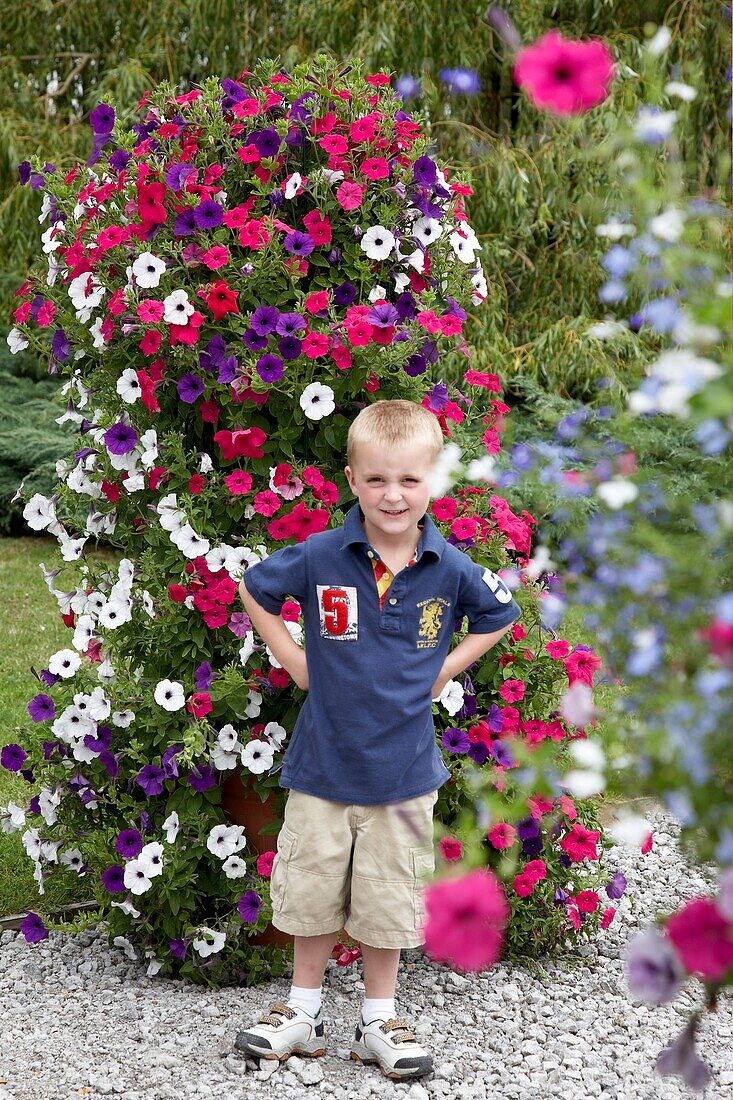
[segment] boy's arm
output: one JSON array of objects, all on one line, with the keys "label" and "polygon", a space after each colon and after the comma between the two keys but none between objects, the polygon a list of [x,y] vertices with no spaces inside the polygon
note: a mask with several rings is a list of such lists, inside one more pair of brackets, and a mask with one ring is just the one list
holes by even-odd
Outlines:
[{"label": "boy's arm", "polygon": [[258,603],[247,589],[242,581],[239,583],[239,593],[250,620],[257,631],[277,660],[287,671],[300,689],[307,690],[309,686],[307,664],[305,652],[292,638],[280,615],[271,614]]},{"label": "boy's arm", "polygon": [[433,687],[431,695],[432,700],[438,698],[446,684],[495,645],[513,626],[513,622],[492,633],[467,633],[459,643],[446,657],[440,673]]}]

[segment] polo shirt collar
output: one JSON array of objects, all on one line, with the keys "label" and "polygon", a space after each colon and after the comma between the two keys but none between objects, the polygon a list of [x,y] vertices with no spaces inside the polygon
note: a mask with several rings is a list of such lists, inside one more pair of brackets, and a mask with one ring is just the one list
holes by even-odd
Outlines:
[{"label": "polo shirt collar", "polygon": [[[423,553],[431,552],[440,560],[446,543],[427,511],[419,522],[425,525],[418,542],[417,559],[421,557]],[[341,549],[354,544],[370,544],[362,525],[361,520],[363,516],[358,500],[345,516],[343,527],[343,536]]]}]

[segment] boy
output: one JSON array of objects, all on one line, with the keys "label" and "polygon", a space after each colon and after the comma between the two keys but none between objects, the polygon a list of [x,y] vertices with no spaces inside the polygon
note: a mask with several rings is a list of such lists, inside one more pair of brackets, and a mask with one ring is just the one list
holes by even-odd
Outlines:
[{"label": "boy", "polygon": [[[395,989],[401,949],[421,946],[424,917],[421,882],[434,872],[433,811],[440,786],[450,777],[436,742],[430,703],[449,681],[493,646],[517,619],[520,610],[501,581],[444,539],[428,515],[431,471],[444,443],[438,421],[430,411],[405,399],[372,403],[360,412],[348,430],[346,478],[357,500],[341,527],[314,534],[298,545],[285,547],[247,569],[239,591],[254,627],[300,688],[308,690],[283,761],[280,785],[290,788],[270,884],[274,927],[294,936],[294,976],[287,1004],[274,1004],[258,1023],[237,1036],[236,1047],[258,1057],[286,1059],[292,1053],[316,1056],[325,1053],[320,984],[339,929],[361,943],[366,994],[350,1055],[357,1061],[378,1062],[383,1074],[398,1080],[430,1073],[433,1059],[418,1043],[406,1020],[395,1018]],[[279,613],[286,594],[299,600],[304,617],[305,651],[294,642]],[[470,633],[449,653],[455,620],[468,616]]]}]

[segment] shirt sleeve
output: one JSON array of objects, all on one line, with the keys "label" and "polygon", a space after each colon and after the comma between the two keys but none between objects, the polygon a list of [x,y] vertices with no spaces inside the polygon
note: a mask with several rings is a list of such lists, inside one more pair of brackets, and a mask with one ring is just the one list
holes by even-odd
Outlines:
[{"label": "shirt sleeve", "polygon": [[467,615],[470,633],[492,633],[514,622],[521,614],[521,609],[502,580],[490,570],[466,558],[466,568],[460,582],[458,616]]},{"label": "shirt sleeve", "polygon": [[242,578],[245,588],[264,609],[272,614],[279,614],[286,597],[292,597],[302,604],[307,594],[307,584],[306,541],[282,548],[261,561],[249,566],[245,571]]}]

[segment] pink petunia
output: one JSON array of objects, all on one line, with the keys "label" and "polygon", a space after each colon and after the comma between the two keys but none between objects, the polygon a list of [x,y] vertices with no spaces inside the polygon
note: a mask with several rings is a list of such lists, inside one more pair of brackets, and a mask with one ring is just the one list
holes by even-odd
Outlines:
[{"label": "pink petunia", "polygon": [[137,314],[141,321],[148,323],[155,323],[160,321],[164,315],[165,309],[164,302],[151,299],[145,299],[138,304],[137,309]]},{"label": "pink petunia", "polygon": [[459,877],[425,886],[424,895],[427,916],[423,932],[425,954],[434,961],[447,963],[457,970],[476,972],[492,966],[500,956],[509,915],[509,907],[500,882],[489,870],[480,868]]},{"label": "pink petunia", "polygon": [[434,515],[437,520],[444,521],[452,520],[455,516],[457,511],[457,503],[455,499],[451,497],[443,497],[433,501],[431,507]]},{"label": "pink petunia", "polygon": [[362,203],[366,188],[352,180],[344,180],[340,185],[336,191],[336,199],[344,210],[353,210],[359,208]]},{"label": "pink petunia", "polygon": [[329,344],[329,340],[327,335],[320,333],[311,332],[303,339],[301,349],[303,354],[310,359],[316,359],[325,356],[328,352]]},{"label": "pink petunia", "polygon": [[545,645],[545,649],[552,659],[561,659],[567,656],[570,650],[570,647],[568,642],[564,640],[557,640],[549,642]]},{"label": "pink petunia", "polygon": [[599,905],[599,896],[595,891],[589,890],[582,890],[575,896],[574,901],[581,913],[591,913],[596,911]]},{"label": "pink petunia", "polygon": [[247,472],[240,470],[236,470],[226,476],[224,480],[229,492],[233,495],[244,495],[250,492],[252,485],[252,476]]},{"label": "pink petunia", "polygon": [[592,687],[594,674],[601,667],[602,661],[591,649],[576,647],[563,661],[570,685],[579,682]]},{"label": "pink petunia", "polygon": [[253,504],[255,511],[259,514],[267,516],[272,516],[280,509],[282,502],[281,498],[271,490],[267,489],[257,493],[253,499]]},{"label": "pink petunia", "polygon": [[257,873],[263,877],[270,878],[272,871],[272,867],[276,853],[274,851],[270,851],[259,854],[256,865]]},{"label": "pink petunia", "polygon": [[601,918],[600,927],[603,929],[607,928],[612,922],[616,913],[615,907],[609,907],[604,910]]},{"label": "pink petunia", "polygon": [[464,382],[467,384],[480,386],[489,390],[497,393],[501,392],[501,385],[499,377],[495,374],[480,372],[471,369],[464,372]]},{"label": "pink petunia", "polygon": [[509,679],[504,682],[498,693],[507,702],[513,702],[522,700],[525,694],[526,686],[523,681],[515,679]]},{"label": "pink petunia", "polygon": [[205,266],[211,270],[215,270],[227,264],[230,258],[229,250],[223,246],[211,246],[203,255],[202,259]]},{"label": "pink petunia", "polygon": [[692,899],[666,921],[665,931],[686,970],[690,973],[701,975],[704,979],[717,982],[724,980],[733,968],[733,923],[726,921],[717,908],[712,898],[703,897]]},{"label": "pink petunia", "polygon": [[460,860],[462,853],[462,843],[458,838],[452,837],[442,837],[438,846],[443,859],[447,861],[455,861]]},{"label": "pink petunia", "polygon": [[528,46],[518,51],[514,66],[514,78],[516,83],[525,90],[532,103],[540,109],[546,109],[558,115],[583,114],[607,98],[614,71],[614,60],[608,48],[603,41],[576,41],[564,39],[558,31],[552,30]]},{"label": "pink petunia", "polygon": [[455,519],[451,524],[450,531],[458,540],[471,539],[475,539],[478,529],[478,521],[474,518],[465,516]]},{"label": "pink petunia", "polygon": [[528,862],[523,869],[523,874],[534,883],[541,881],[546,878],[547,870],[546,865],[542,859],[535,859]]},{"label": "pink petunia", "polygon": [[526,897],[532,894],[536,883],[534,879],[522,872],[514,876],[513,884],[513,888],[516,894],[520,897]]},{"label": "pink petunia", "polygon": [[512,846],[516,839],[516,830],[512,825],[502,822],[493,827],[487,834],[487,838],[495,849],[502,850]]},{"label": "pink petunia", "polygon": [[371,180],[386,179],[389,175],[389,166],[386,159],[382,157],[366,158],[361,164],[360,169],[362,174]]},{"label": "pink petunia", "polygon": [[585,857],[594,860],[598,860],[597,843],[600,838],[600,831],[588,830],[581,824],[576,822],[560,841],[560,846],[573,862],[581,862]]}]

